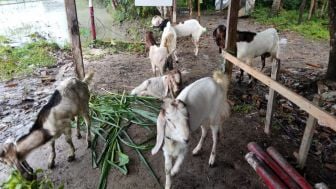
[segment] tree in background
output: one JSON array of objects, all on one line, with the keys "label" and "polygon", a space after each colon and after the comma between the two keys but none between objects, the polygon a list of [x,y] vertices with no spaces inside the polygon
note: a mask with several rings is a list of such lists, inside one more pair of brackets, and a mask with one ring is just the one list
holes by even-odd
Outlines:
[{"label": "tree in background", "polygon": [[328,67],[327,71],[326,78],[331,80],[336,81],[336,1],[334,0],[329,0],[329,23],[330,41],[330,50]]},{"label": "tree in background", "polygon": [[273,0],[272,7],[272,13],[273,17],[274,15],[278,15],[281,7],[281,0]]}]

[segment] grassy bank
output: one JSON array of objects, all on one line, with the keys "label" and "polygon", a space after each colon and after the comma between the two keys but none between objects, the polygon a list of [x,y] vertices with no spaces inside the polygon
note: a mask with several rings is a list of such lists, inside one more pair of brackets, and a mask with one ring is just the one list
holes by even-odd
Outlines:
[{"label": "grassy bank", "polygon": [[[329,40],[328,19],[315,18],[313,17],[310,21],[304,20],[302,24],[297,24],[299,14],[298,10],[282,10],[278,16],[271,17],[269,13],[269,8],[257,7],[252,15],[252,17],[256,19],[256,21],[262,24],[271,25],[276,28],[280,30],[287,30],[294,31],[308,38],[312,39]],[[302,18],[306,19],[308,14],[304,14]]]},{"label": "grassy bank", "polygon": [[51,53],[59,49],[58,45],[54,43],[50,43],[43,40],[39,40],[35,42],[24,45],[20,47],[13,47],[9,46],[10,40],[0,36],[0,80],[5,80],[10,79],[14,77],[25,75],[32,73],[36,68],[47,67],[56,64],[56,58]]}]

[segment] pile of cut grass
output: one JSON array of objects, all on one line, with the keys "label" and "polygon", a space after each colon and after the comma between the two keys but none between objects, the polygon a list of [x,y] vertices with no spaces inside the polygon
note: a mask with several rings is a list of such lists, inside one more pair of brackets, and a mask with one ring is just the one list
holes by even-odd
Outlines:
[{"label": "pile of cut grass", "polygon": [[[91,131],[94,135],[92,143],[92,151],[93,167],[99,167],[101,171],[98,189],[105,189],[107,185],[107,178],[111,168],[115,168],[125,175],[128,173],[127,165],[129,162],[129,156],[123,151],[122,146],[127,146],[135,150],[141,161],[155,178],[158,183],[159,183],[158,179],[143,155],[142,152],[148,150],[153,146],[146,143],[140,144],[136,144],[127,133],[127,129],[132,125],[133,125],[145,128],[150,132],[152,132],[151,127],[156,125],[156,121],[160,107],[160,102],[158,99],[151,97],[143,97],[129,96],[125,94],[121,94],[107,93],[109,94],[92,96],[90,103],[90,107],[92,120],[92,127]],[[104,143],[103,148],[99,147],[98,143]]]},{"label": "pile of cut grass", "polygon": [[0,188],[3,189],[63,189],[64,187],[63,185],[59,186],[56,186],[48,177],[43,171],[42,169],[37,169],[33,174],[41,178],[35,180],[29,181],[24,178],[17,170],[14,170],[9,177],[8,180],[1,184],[0,183]]}]

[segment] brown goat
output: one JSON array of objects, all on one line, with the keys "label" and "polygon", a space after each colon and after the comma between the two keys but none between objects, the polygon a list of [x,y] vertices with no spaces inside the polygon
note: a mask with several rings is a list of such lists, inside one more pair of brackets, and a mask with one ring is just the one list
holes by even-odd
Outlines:
[{"label": "brown goat", "polygon": [[156,40],[155,42],[154,36],[152,31],[146,31],[145,38],[145,52],[147,52],[151,46],[156,45],[157,45]]}]

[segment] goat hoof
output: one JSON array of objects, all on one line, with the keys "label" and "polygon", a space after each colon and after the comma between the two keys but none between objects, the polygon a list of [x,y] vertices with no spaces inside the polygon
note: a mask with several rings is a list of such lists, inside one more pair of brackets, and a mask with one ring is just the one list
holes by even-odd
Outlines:
[{"label": "goat hoof", "polygon": [[70,155],[72,156],[68,156],[67,161],[70,162],[74,161],[75,159],[75,155]]},{"label": "goat hoof", "polygon": [[209,164],[210,169],[211,168],[214,168],[215,166],[215,164],[213,163],[211,164]]},{"label": "goat hoof", "polygon": [[48,168],[51,169],[55,168],[55,163],[53,162],[55,161],[51,162],[48,164]]},{"label": "goat hoof", "polygon": [[201,150],[194,149],[192,152],[192,155],[195,156],[199,155],[199,151]]},{"label": "goat hoof", "polygon": [[87,141],[87,147],[88,149],[91,148],[91,141]]}]

